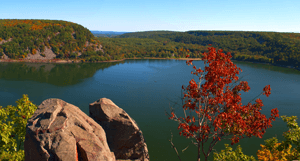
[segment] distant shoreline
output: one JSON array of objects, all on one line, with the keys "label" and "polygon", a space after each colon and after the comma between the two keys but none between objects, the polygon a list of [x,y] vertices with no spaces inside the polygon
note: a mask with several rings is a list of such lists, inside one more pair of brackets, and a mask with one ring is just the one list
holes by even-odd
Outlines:
[{"label": "distant shoreline", "polygon": [[[21,62],[38,63],[83,63],[82,59],[73,60],[69,60],[53,59],[47,59],[43,60],[39,59],[21,59],[17,60],[13,59],[0,59],[0,63],[3,62],[9,62],[16,63]],[[145,60],[146,59],[168,59],[185,60],[201,60],[201,58],[152,58],[144,57]],[[104,61],[90,62],[83,62],[85,63],[94,63],[111,62],[117,62],[126,60],[131,59],[143,59],[143,58],[123,58],[125,59],[115,60]]]},{"label": "distant shoreline", "polygon": [[[155,58],[145,57],[143,58],[126,58],[118,60],[101,61],[95,62],[85,62],[81,61],[84,59],[70,60],[52,59],[40,60],[42,59],[21,59],[17,60],[11,59],[0,59],[0,63],[3,62],[11,62],[13,63],[18,62],[37,63],[55,63],[59,64],[70,63],[94,63],[111,62],[118,62],[126,60],[138,59],[142,60],[143,59],[164,59],[169,60],[167,59],[184,60],[192,60],[196,61],[203,60],[200,58]],[[232,61],[245,62],[260,64],[264,64],[274,66],[283,67],[293,69],[300,71],[300,67],[297,68],[292,66],[286,66],[275,64],[266,63],[260,62],[242,61],[238,60],[234,60]]]},{"label": "distant shoreline", "polygon": [[293,69],[300,71],[300,67],[297,68],[292,66],[287,66],[276,64],[266,63],[260,62],[254,61],[256,62],[246,61],[234,60],[232,61],[243,62],[247,62],[257,64],[263,64],[272,66],[276,66],[281,67]]}]

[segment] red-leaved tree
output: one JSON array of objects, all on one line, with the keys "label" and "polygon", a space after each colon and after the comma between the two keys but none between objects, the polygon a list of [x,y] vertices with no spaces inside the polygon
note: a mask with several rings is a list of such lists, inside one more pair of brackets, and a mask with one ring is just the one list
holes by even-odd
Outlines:
[{"label": "red-leaved tree", "polygon": [[[239,70],[243,71],[230,61],[231,56],[229,52],[225,55],[220,48],[217,53],[214,47],[209,47],[209,53],[203,53],[203,58],[204,64],[209,63],[209,67],[205,67],[206,74],[205,77],[206,82],[199,87],[203,76],[201,68],[197,69],[194,65],[195,72],[190,73],[198,76],[200,81],[198,86],[194,79],[192,79],[187,87],[182,86],[182,89],[187,90],[187,93],[183,93],[184,95],[183,99],[187,98],[183,107],[185,118],[177,118],[172,109],[169,119],[179,122],[178,129],[183,129],[178,133],[188,138],[194,138],[196,141],[195,145],[198,147],[198,161],[200,161],[200,155],[201,149],[206,161],[217,142],[227,136],[232,136],[230,140],[232,145],[239,142],[240,138],[255,136],[261,138],[267,128],[272,127],[271,122],[275,120],[275,118],[279,116],[277,108],[271,110],[271,117],[267,119],[265,115],[260,113],[261,107],[264,106],[260,98],[256,99],[256,103],[252,105],[250,101],[246,106],[242,106],[240,94],[238,92],[242,90],[246,92],[250,90],[248,82],[242,81],[232,89],[225,85],[232,83],[232,80],[238,81],[236,74],[239,74]],[[262,93],[268,97],[271,93],[270,85],[266,85]],[[190,116],[186,116],[186,110],[195,111],[197,118]],[[207,139],[212,138],[208,149],[204,149],[204,144],[209,140]],[[187,65],[192,65],[192,60],[186,61]],[[171,140],[171,143],[177,154],[180,160],[180,158]],[[201,72],[201,78],[197,75]]]}]

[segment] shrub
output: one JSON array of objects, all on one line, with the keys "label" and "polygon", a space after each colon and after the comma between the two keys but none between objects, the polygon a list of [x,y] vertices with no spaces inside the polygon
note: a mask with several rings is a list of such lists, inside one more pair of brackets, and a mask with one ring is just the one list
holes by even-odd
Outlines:
[{"label": "shrub", "polygon": [[[262,149],[257,151],[257,156],[259,160],[268,161],[275,161],[279,160],[283,161],[300,160],[300,127],[299,127],[297,122],[296,121],[297,117],[295,116],[288,117],[284,116],[280,117],[289,125],[287,125],[290,129],[286,132],[284,132],[283,136],[285,137],[285,141],[280,142],[279,144],[277,138],[275,137],[265,140],[265,145],[260,145]],[[242,149],[239,144],[236,150],[232,152],[232,148],[228,147],[228,144],[225,144],[226,150],[221,150],[221,152],[219,153],[214,152],[214,160],[232,161],[239,160],[256,160],[252,156],[250,157],[242,153]],[[293,150],[291,144],[297,145],[296,146]]]}]

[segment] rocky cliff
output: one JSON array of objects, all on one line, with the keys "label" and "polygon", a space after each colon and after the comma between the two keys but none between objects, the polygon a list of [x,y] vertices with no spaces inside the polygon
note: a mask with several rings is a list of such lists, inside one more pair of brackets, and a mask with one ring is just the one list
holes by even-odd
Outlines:
[{"label": "rocky cliff", "polygon": [[24,145],[25,157],[25,161],[45,161],[50,160],[73,161],[119,161],[123,160],[149,161],[149,156],[147,146],[142,133],[137,124],[124,110],[120,108],[107,98],[102,98],[89,105],[89,116],[82,112],[79,108],[60,99],[48,99],[42,102],[27,123],[25,140]]}]

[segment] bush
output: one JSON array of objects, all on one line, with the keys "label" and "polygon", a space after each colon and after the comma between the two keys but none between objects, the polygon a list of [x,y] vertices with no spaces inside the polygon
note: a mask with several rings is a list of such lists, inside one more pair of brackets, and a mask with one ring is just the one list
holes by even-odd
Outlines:
[{"label": "bush", "polygon": [[86,57],[85,60],[90,62],[94,62],[105,61],[107,60],[107,58],[102,56],[89,56],[91,57]]},{"label": "bush", "polygon": [[227,144],[225,144],[225,150],[221,150],[221,152],[219,153],[214,153],[214,161],[221,161],[219,160],[226,161],[250,161],[248,160],[256,161],[254,157],[252,156],[248,156],[244,154],[243,155],[242,149],[239,144],[237,148],[235,151],[232,151],[232,148]]},{"label": "bush", "polygon": [[92,56],[97,56],[98,55],[96,51],[85,51],[85,53],[84,51],[80,57],[84,58]]},{"label": "bush", "polygon": [[56,58],[63,58],[63,54],[59,53],[56,55]]},{"label": "bush", "polygon": [[[25,139],[26,129],[27,120],[32,116],[37,108],[37,106],[33,104],[32,103],[29,99],[27,95],[23,95],[23,98],[22,98],[15,102],[19,105],[13,106],[9,105],[5,108],[0,107],[0,130],[1,128],[0,137],[0,160],[7,161],[12,161],[10,160],[19,161],[23,161],[25,158],[24,150],[20,149],[21,144],[24,143]],[[7,121],[7,120],[9,116],[12,121]],[[19,141],[19,147],[17,147],[17,141]],[[18,140],[14,139],[18,137]]]},{"label": "bush", "polygon": [[[290,129],[286,132],[284,132],[283,136],[285,137],[285,141],[280,142],[282,143],[277,143],[278,141],[276,137],[275,137],[265,140],[265,145],[259,145],[263,148],[262,149],[257,151],[257,155],[259,160],[270,161],[280,160],[285,161],[296,160],[300,160],[300,126],[299,128],[297,121],[296,123],[297,117],[298,116],[285,117],[287,116],[281,116],[281,118],[289,125],[287,125]],[[232,161],[239,160],[255,160],[253,156],[250,157],[242,153],[242,149],[239,144],[237,148],[234,152],[232,152],[232,148],[228,147],[228,144],[225,144],[226,149],[225,151],[223,150],[219,153],[214,152],[214,160]],[[291,144],[293,144],[297,146],[293,149]]]},{"label": "bush", "polygon": [[77,53],[71,53],[70,56],[70,58],[77,58]]},{"label": "bush", "polygon": [[97,53],[96,54],[100,56],[103,56],[105,54],[100,50],[95,52]]}]

